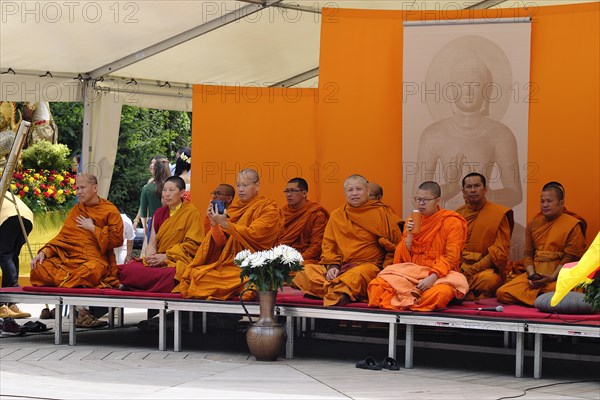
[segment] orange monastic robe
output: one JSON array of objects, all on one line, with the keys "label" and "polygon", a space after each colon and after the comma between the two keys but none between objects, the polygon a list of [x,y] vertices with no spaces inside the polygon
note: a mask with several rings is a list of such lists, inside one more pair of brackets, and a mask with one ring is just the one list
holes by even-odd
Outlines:
[{"label": "orange monastic robe", "polygon": [[285,217],[285,221],[283,231],[281,236],[278,240],[279,243],[293,247],[301,253],[305,264],[313,263],[317,263],[321,255],[321,247],[324,233],[329,217],[329,213],[320,205],[312,201],[308,200],[304,207],[297,209],[291,208],[287,205],[282,209]]},{"label": "orange monastic robe", "polygon": [[[170,292],[175,286],[175,281],[180,281],[183,274],[188,265],[192,262],[202,240],[203,234],[201,222],[201,214],[193,204],[187,202],[183,202],[180,209],[166,219],[160,226],[156,235],[157,254],[167,254],[166,267],[149,267],[142,262],[133,260],[129,263],[119,266],[121,283],[132,290],[164,292]],[[158,214],[169,214],[168,206],[158,208],[152,222],[156,226]]]},{"label": "orange monastic robe", "polygon": [[[118,209],[110,202],[101,198],[99,203],[89,206],[79,203],[70,211],[60,232],[41,249],[46,257],[40,266],[31,271],[30,279],[32,286],[79,287],[105,288],[118,286],[117,271],[113,249],[122,245],[123,241],[123,225],[121,216]],[[95,228],[93,233],[86,229],[77,226],[76,219],[80,215],[93,219]]]},{"label": "orange monastic robe", "polygon": [[[536,273],[552,275],[558,266],[579,260],[585,251],[586,245],[585,238],[582,232],[581,221],[564,213],[550,222],[543,215],[539,214],[526,226],[526,238],[524,258],[520,261],[524,266],[533,265]],[[497,291],[497,297],[499,301],[509,304],[522,303],[533,307],[536,297],[543,293],[555,291],[556,282],[551,282],[540,288],[534,288],[529,285],[527,271],[502,286]]]},{"label": "orange monastic robe", "polygon": [[[348,295],[351,301],[361,301],[366,299],[367,285],[383,267],[391,262],[395,246],[401,235],[398,225],[399,217],[392,212],[391,208],[378,201],[368,201],[365,205],[358,207],[352,207],[347,204],[333,211],[327,224],[323,238],[321,259],[319,264],[307,264],[303,271],[296,274],[293,283],[307,294],[323,298],[325,307],[337,304],[344,293]],[[338,265],[340,271],[339,275],[331,281],[325,280],[328,265]]]},{"label": "orange monastic robe", "polygon": [[215,226],[207,233],[199,248],[193,261],[186,269],[182,277],[179,288],[184,297],[211,300],[226,300],[240,293],[244,285],[240,278],[240,269],[233,261],[236,254],[242,250],[246,249],[252,252],[266,250],[274,246],[283,226],[284,220],[283,214],[274,201],[260,195],[247,202],[236,200],[227,210],[229,228],[225,229]]},{"label": "orange monastic robe", "polygon": [[514,224],[513,211],[500,205],[486,201],[479,209],[473,209],[468,205],[464,205],[455,211],[467,221],[467,237],[464,249],[461,256],[460,272],[464,274],[469,284],[469,292],[465,298],[469,300],[494,297],[496,291],[503,283],[502,273],[504,273],[510,252],[510,240]]},{"label": "orange monastic robe", "polygon": [[[467,230],[467,223],[460,215],[453,211],[441,209],[429,217],[422,216],[420,233],[414,234],[412,245],[409,252],[405,242],[408,232],[404,233],[401,241],[397,246],[394,258],[394,264],[386,267],[368,286],[369,306],[390,309],[405,309],[409,308],[416,311],[429,311],[440,308],[444,308],[454,297],[462,298],[468,291],[468,284],[466,278],[458,270],[461,253],[464,247]],[[437,273],[438,278],[432,287],[424,291],[418,300],[410,293],[420,281],[433,273]]]}]

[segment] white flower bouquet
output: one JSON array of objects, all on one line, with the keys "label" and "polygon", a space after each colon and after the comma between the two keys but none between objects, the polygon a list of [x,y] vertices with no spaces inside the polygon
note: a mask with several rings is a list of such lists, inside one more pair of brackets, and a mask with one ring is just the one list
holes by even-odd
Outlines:
[{"label": "white flower bouquet", "polygon": [[280,245],[268,250],[251,253],[249,250],[244,250],[238,253],[234,259],[234,263],[241,268],[240,277],[243,281],[247,278],[247,286],[253,284],[260,291],[267,291],[280,290],[285,283],[290,284],[293,278],[292,272],[302,271],[303,267],[303,259],[301,254],[293,248],[286,245]]}]

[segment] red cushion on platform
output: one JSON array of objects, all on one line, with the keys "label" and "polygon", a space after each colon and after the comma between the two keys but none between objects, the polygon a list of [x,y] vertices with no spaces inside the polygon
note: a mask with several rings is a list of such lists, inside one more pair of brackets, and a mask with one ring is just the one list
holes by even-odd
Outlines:
[{"label": "red cushion on platform", "polygon": [[180,298],[182,297],[180,293],[166,293],[156,292],[134,291],[127,291],[115,289],[106,289],[102,294],[109,296],[135,297],[146,298],[156,298],[160,299],[162,298],[167,299]]},{"label": "red cushion on platform", "polygon": [[65,294],[88,295],[103,295],[105,290],[109,289],[87,288],[73,288],[55,287],[43,286],[39,287],[33,286],[26,286],[22,288],[24,292],[52,293],[55,294]]}]

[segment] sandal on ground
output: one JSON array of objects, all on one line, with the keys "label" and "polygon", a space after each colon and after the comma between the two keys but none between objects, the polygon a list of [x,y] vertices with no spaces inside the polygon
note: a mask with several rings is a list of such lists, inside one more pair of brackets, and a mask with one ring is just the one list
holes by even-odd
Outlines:
[{"label": "sandal on ground", "polygon": [[356,363],[356,368],[358,368],[370,370],[382,370],[382,368],[376,361],[373,357],[369,356],[364,359]]},{"label": "sandal on ground", "polygon": [[44,324],[38,321],[29,321],[23,325],[23,330],[26,332],[43,332],[51,329],[53,328],[49,328]]},{"label": "sandal on ground", "polygon": [[386,357],[381,363],[380,365],[383,369],[394,370],[399,370],[400,368],[396,360],[395,359],[390,357]]},{"label": "sandal on ground", "polygon": [[108,325],[106,321],[102,321],[98,319],[91,315],[86,315],[81,317],[77,317],[76,322],[76,327],[79,328],[89,328],[91,329],[103,327]]}]

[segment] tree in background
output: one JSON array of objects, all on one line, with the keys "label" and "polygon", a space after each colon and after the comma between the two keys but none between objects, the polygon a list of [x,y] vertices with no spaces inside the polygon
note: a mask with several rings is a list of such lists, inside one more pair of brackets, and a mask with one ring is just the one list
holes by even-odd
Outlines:
[{"label": "tree in background", "polygon": [[[191,145],[191,122],[190,115],[185,112],[139,108],[131,106],[123,106],[121,120],[118,147],[108,199],[123,210],[130,217],[135,216],[138,210],[141,189],[150,177],[148,169],[151,158],[156,155],[164,155],[173,161],[179,148]],[[83,112],[83,103],[50,103],[52,113],[59,130],[58,142],[65,144],[74,151],[73,155],[80,152],[82,140]]]}]

